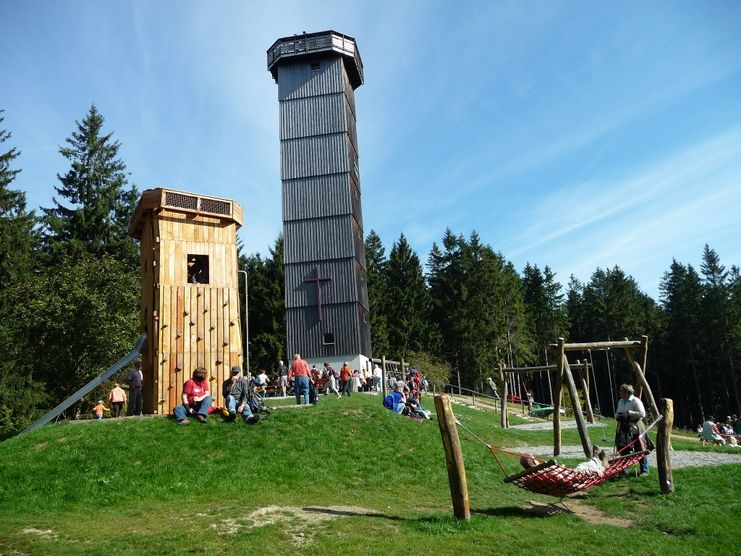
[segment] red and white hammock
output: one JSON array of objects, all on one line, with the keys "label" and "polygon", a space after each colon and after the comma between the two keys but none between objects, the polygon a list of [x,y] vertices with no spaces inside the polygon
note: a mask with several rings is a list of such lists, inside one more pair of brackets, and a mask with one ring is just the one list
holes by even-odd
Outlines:
[{"label": "red and white hammock", "polygon": [[538,493],[556,496],[565,496],[600,484],[622,473],[628,468],[651,452],[647,450],[614,457],[609,460],[610,465],[602,474],[595,471],[573,469],[560,464],[553,460],[546,461],[515,475],[505,477],[504,482],[514,484],[524,489]]},{"label": "red and white hammock", "polygon": [[504,482],[514,484],[524,489],[538,493],[556,496],[565,496],[600,484],[622,473],[628,468],[637,463],[653,450],[645,450],[620,454],[626,452],[654,427],[664,417],[660,415],[638,438],[617,452],[608,460],[611,465],[602,473],[589,470],[579,470],[570,468],[560,464],[552,459],[529,468],[524,471],[514,475],[508,475],[498,457],[496,452],[502,452],[520,456],[520,453],[493,447],[476,435],[456,419],[456,423],[489,449],[496,461],[505,476]]}]

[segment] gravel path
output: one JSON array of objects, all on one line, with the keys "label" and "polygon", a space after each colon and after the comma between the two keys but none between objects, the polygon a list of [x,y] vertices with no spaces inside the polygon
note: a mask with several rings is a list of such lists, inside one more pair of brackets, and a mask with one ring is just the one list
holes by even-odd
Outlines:
[{"label": "gravel path", "polygon": [[[711,451],[673,451],[670,455],[673,468],[694,467],[727,464],[741,464],[741,446],[736,454],[723,453]],[[520,453],[528,453],[543,457],[552,457],[553,451],[553,445],[543,446],[517,447],[507,449]],[[583,450],[579,444],[575,446],[562,446],[561,457],[576,458],[584,458]],[[522,430],[552,430],[553,426],[551,422],[522,424],[510,427]],[[656,451],[649,455],[650,465],[656,467]],[[562,428],[575,428],[575,422],[561,422]],[[589,427],[597,427],[602,426],[597,424]],[[608,450],[612,447],[603,446]]]}]

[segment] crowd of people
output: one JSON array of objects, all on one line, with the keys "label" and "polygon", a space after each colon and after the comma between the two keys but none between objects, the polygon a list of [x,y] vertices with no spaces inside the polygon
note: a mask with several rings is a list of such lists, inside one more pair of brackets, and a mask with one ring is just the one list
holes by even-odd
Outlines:
[{"label": "crowd of people", "polygon": [[741,439],[741,422],[737,415],[727,416],[725,420],[719,419],[715,419],[712,415],[708,415],[697,430],[699,438],[704,441],[719,445],[739,446],[739,439]]},{"label": "crowd of people", "polygon": [[423,408],[420,401],[423,394],[427,392],[428,382],[426,378],[413,366],[403,381],[400,374],[391,374],[388,378],[388,387],[391,392],[384,398],[383,403],[384,407],[393,411],[398,414],[405,415],[418,420],[427,419],[431,419],[431,412]]},{"label": "crowd of people", "polygon": [[[383,390],[383,372],[378,364],[363,370],[353,369],[346,360],[338,371],[327,362],[320,366],[310,364],[296,353],[289,368],[280,360],[272,377],[262,368],[257,376],[243,376],[240,367],[236,366],[231,369],[230,375],[221,386],[224,406],[221,410],[226,420],[234,421],[239,415],[244,423],[254,424],[260,421],[259,410],[264,409],[263,400],[270,395],[295,396],[297,405],[318,403],[321,395],[349,396],[353,393],[364,392],[377,394]],[[216,410],[213,406],[214,398],[209,389],[209,374],[206,368],[198,367],[183,385],[180,404],[173,409],[173,416],[180,425],[188,425],[193,418],[202,423],[208,422],[208,415]],[[136,360],[124,381],[128,383],[128,393],[117,383],[110,393],[108,399],[110,409],[100,400],[93,410],[96,419],[103,419],[105,412],[114,411],[114,417],[122,417],[124,405],[128,403],[127,415],[139,415],[142,411],[142,388],[144,377],[141,368],[141,361]],[[411,415],[429,419],[429,412],[423,409],[418,400],[428,387],[428,381],[416,368],[412,367],[404,382],[399,374],[389,374],[389,390],[396,390],[396,382],[403,384],[402,391]]]}]

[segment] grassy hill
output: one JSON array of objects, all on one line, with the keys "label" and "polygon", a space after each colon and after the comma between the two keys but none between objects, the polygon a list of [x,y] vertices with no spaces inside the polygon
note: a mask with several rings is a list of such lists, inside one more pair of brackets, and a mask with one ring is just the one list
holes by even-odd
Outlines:
[{"label": "grassy hill", "polygon": [[[641,554],[736,554],[735,518],[741,511],[737,485],[741,483],[741,465],[675,470],[676,493],[660,496],[656,476],[609,483],[566,501],[573,513],[558,508],[557,499],[536,495],[502,483],[502,475],[488,451],[461,431],[473,517],[469,523],[453,520],[445,461],[436,420],[419,423],[382,409],[379,397],[361,395],[340,399],[323,399],[317,407],[275,411],[254,428],[212,417],[208,424],[179,427],[172,420],[161,418],[50,426],[0,444],[0,554],[189,554],[250,551],[256,554],[391,554],[401,550],[419,554],[561,554],[615,552]],[[455,405],[456,414],[470,428],[497,446],[551,444],[552,432],[503,431],[498,426],[498,415]],[[564,431],[564,444],[578,444],[575,431]],[[504,456],[510,472],[518,471],[517,459]]]}]

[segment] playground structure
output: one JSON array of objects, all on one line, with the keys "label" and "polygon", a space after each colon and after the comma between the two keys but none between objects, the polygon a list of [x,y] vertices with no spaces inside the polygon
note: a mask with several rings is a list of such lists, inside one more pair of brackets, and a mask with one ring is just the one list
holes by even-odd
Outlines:
[{"label": "playground structure", "polygon": [[[499,378],[503,385],[503,394],[500,401],[501,405],[501,425],[503,429],[509,427],[509,420],[506,405],[508,399],[515,399],[510,392],[510,383],[519,381],[521,375],[546,372],[555,373],[558,369],[556,364],[551,365],[528,367],[506,367],[500,363],[499,368]],[[585,399],[587,418],[590,423],[595,422],[589,395],[589,365],[586,361],[582,363],[571,364],[572,371],[579,371],[575,376],[578,381]],[[561,407],[557,410],[555,406],[545,407],[541,404],[534,404],[538,407],[530,411],[530,415],[541,418],[546,418],[552,415],[557,411],[561,414]],[[507,380],[509,376],[515,379]],[[526,401],[521,400],[524,406]]]},{"label": "playground structure", "polygon": [[235,202],[203,195],[159,188],[143,191],[128,233],[141,242],[142,293],[141,300],[141,330],[149,337],[142,354],[144,413],[168,414],[181,402],[180,395],[183,385],[197,367],[205,367],[210,376],[211,394],[217,405],[221,404],[221,383],[228,377],[231,366],[243,365],[237,274],[236,230],[242,225],[242,208]]},{"label": "playground structure", "polygon": [[[632,340],[580,343],[566,343],[562,337],[549,347],[556,348],[556,361],[554,365],[518,368],[499,366],[499,373],[504,389],[502,397],[501,426],[507,428],[507,396],[508,384],[504,373],[516,376],[524,373],[545,372],[553,373],[553,456],[561,453],[561,428],[560,424],[562,388],[566,385],[585,457],[591,458],[592,446],[581,405],[574,371],[582,371],[577,377],[583,391],[590,422],[594,419],[589,401],[588,362],[570,364],[566,355],[569,352],[602,349],[623,349],[633,370],[635,396],[644,398],[654,420],[645,432],[657,425],[657,465],[661,493],[669,493],[674,491],[671,463],[669,455],[671,432],[673,424],[673,403],[671,399],[661,399],[658,406],[644,374],[647,365],[648,337],[644,335],[640,340]],[[564,496],[599,484],[621,473],[648,454],[648,450],[612,454],[606,471],[600,475],[566,467],[553,460],[546,461],[515,475],[508,475],[497,456],[497,452],[514,453],[488,444],[456,420],[452,413],[449,396],[435,396],[438,421],[444,447],[455,516],[460,519],[471,519],[463,458],[456,425],[462,427],[490,450],[505,476],[504,482],[513,484],[529,491],[558,496]]]}]

